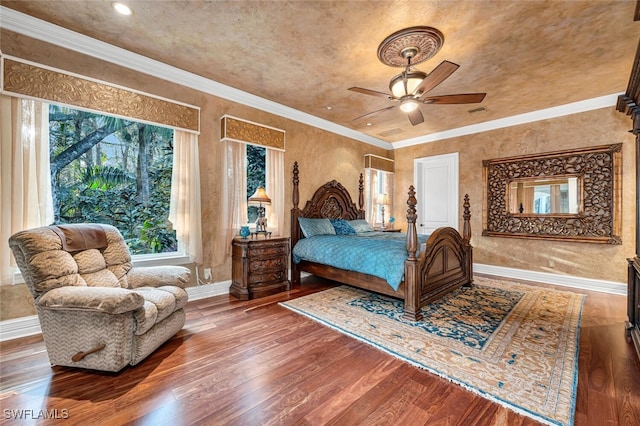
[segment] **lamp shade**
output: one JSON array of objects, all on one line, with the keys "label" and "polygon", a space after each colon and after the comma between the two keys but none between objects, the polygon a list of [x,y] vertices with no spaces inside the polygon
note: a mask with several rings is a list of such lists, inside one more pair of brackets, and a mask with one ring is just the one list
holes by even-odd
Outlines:
[{"label": "lamp shade", "polygon": [[254,193],[254,194],[249,197],[248,201],[253,204],[267,204],[271,203],[271,200],[263,187],[258,187]]},{"label": "lamp shade", "polygon": [[390,204],[390,200],[388,194],[386,193],[382,194],[378,194],[376,201],[376,204],[383,205],[388,205]]}]

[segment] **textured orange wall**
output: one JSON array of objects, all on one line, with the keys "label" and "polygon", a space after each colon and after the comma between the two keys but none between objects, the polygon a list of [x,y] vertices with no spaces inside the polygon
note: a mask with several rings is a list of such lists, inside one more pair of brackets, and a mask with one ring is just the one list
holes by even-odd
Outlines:
[{"label": "textured orange wall", "polygon": [[[204,267],[211,267],[221,184],[221,152],[219,118],[226,114],[286,130],[286,210],[290,208],[291,189],[290,174],[294,160],[300,163],[300,199],[303,204],[320,185],[331,179],[339,180],[353,194],[357,194],[358,177],[362,170],[363,154],[370,153],[383,156],[396,156],[395,215],[402,227],[403,216],[398,209],[406,203],[406,189],[413,181],[413,159],[452,152],[460,152],[460,194],[469,193],[472,201],[474,261],[479,263],[622,282],[626,280],[626,258],[634,254],[635,159],[633,136],[627,132],[631,125],[629,118],[611,108],[604,109],[396,150],[391,152],[344,137],[175,84],[0,29],[0,48],[4,54],[15,56],[137,90],[198,106],[201,110],[200,158],[204,254]],[[482,237],[482,160],[619,142],[623,142],[623,246]],[[32,303],[24,285],[0,288],[0,320],[34,314]],[[214,270],[214,281],[230,279],[230,260]],[[554,260],[555,267],[549,267],[549,260]],[[289,229],[289,215],[285,228]]]},{"label": "textured orange wall", "polygon": [[[633,256],[635,244],[635,153],[634,136],[627,132],[631,127],[631,119],[611,107],[592,111],[455,138],[395,150],[396,170],[396,193],[395,206],[406,201],[406,188],[413,183],[413,163],[416,158],[455,152],[459,152],[460,182],[459,192],[461,197],[467,192],[470,196],[471,204],[474,259],[476,263],[620,282],[626,282],[627,267],[626,258]],[[482,160],[554,151],[573,148],[612,144],[623,143],[623,184],[622,245],[612,245],[491,237],[482,237],[482,209],[483,189]],[[460,209],[460,223],[462,223],[462,209]]]},{"label": "textured orange wall", "polygon": [[[285,173],[286,235],[289,235],[289,217],[288,212],[291,207],[291,172],[294,160],[300,163],[300,197],[302,203],[309,199],[317,187],[332,179],[340,180],[350,192],[357,194],[359,174],[363,171],[364,154],[371,153],[382,156],[391,154],[386,150],[294,121],[156,78],[7,31],[0,30],[0,48],[3,53],[155,95],[201,107],[201,133],[199,138],[203,229],[204,268],[212,266],[213,244],[219,212],[222,172],[221,168],[220,117],[226,114],[281,129],[286,131]],[[32,303],[24,285],[0,288],[0,320],[34,314]],[[214,281],[228,280],[231,276],[231,263],[229,259],[225,264],[212,270]]]}]

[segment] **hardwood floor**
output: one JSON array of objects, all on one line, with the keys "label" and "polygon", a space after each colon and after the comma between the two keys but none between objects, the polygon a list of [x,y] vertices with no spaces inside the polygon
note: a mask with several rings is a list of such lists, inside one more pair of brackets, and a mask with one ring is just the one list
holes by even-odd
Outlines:
[{"label": "hardwood floor", "polygon": [[[333,283],[311,277],[303,280],[303,286],[290,292],[250,301],[239,301],[228,295],[190,302],[187,308],[187,322],[183,330],[139,365],[114,374],[50,366],[41,337],[36,336],[0,343],[0,403],[2,410],[1,424],[20,424],[191,425],[354,425],[358,424],[431,425],[531,425],[537,423],[478,396],[445,380],[407,364],[378,350],[279,306],[278,302],[327,288]],[[580,340],[579,375],[575,425],[640,425],[640,368],[631,346],[625,341],[626,297],[593,292],[585,299]],[[11,417],[18,410],[28,410],[25,418],[37,417],[41,409],[61,419],[45,421],[25,420],[18,422]]]}]

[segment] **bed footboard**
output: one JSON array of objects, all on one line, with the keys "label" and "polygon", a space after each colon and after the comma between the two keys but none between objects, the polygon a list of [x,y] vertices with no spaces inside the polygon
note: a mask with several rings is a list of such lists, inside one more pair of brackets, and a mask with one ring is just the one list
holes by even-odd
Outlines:
[{"label": "bed footboard", "polygon": [[[417,241],[415,205],[415,191],[410,186],[407,215],[408,224],[407,247],[408,257],[405,263],[405,293],[404,318],[415,322],[422,318],[421,308],[431,302],[464,285],[471,285],[473,280],[470,217],[470,206],[468,194],[464,198],[464,215],[463,236],[456,229],[449,227],[438,228],[431,234],[426,244],[426,250],[416,259]],[[408,234],[415,234],[414,238]]]}]

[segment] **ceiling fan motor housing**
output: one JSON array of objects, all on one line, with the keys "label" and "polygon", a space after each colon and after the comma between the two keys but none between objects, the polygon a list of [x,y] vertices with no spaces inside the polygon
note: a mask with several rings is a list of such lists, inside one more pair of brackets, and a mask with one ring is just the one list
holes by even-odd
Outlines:
[{"label": "ceiling fan motor housing", "polygon": [[427,74],[421,71],[413,70],[414,71],[405,70],[404,72],[393,77],[390,82],[389,87],[394,97],[399,98],[408,95],[416,95],[415,91],[423,80],[426,78]]}]

